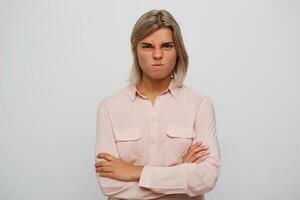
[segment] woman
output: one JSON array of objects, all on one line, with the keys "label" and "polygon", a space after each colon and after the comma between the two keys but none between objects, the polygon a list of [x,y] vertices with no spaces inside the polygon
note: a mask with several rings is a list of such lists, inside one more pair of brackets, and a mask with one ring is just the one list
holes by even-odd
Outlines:
[{"label": "woman", "polygon": [[117,93],[103,99],[99,104],[97,118],[96,157],[96,165],[97,179],[102,192],[112,200],[123,199],[199,199],[204,200],[204,194],[214,188],[219,174],[221,162],[220,157],[220,151],[216,133],[216,125],[214,107],[209,97],[183,84],[188,68],[188,56],[185,49],[179,26],[171,14],[165,10],[151,10],[140,17],[133,29],[131,37],[131,46],[134,59],[128,86]]}]

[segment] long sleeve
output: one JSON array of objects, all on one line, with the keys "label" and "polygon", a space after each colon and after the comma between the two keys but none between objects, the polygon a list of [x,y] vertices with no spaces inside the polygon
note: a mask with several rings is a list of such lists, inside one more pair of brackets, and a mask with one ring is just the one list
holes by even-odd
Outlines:
[{"label": "long sleeve", "polygon": [[[141,188],[138,184],[138,182],[126,182],[104,177],[100,177],[97,172],[97,178],[98,184],[104,195],[112,197],[122,198],[129,199],[151,199],[163,196],[163,194],[157,194],[150,190],[145,188]],[[96,137],[95,158],[95,162],[102,160],[97,158],[98,153],[103,152],[108,153],[118,158],[119,156],[113,134],[111,122],[107,109],[105,105],[104,99],[98,106],[97,115],[97,130]]]},{"label": "long sleeve", "polygon": [[203,141],[204,145],[208,146],[210,154],[208,158],[204,162],[198,163],[182,163],[174,166],[166,167],[161,167],[146,165],[143,170],[139,181],[139,185],[145,188],[151,189],[153,191],[159,193],[168,194],[185,193],[191,196],[199,196],[211,190],[215,187],[219,174],[221,164],[220,151],[219,145],[216,133],[216,124],[214,108],[209,96],[205,96],[205,98],[199,103],[194,126],[196,133],[193,143],[199,141]]}]

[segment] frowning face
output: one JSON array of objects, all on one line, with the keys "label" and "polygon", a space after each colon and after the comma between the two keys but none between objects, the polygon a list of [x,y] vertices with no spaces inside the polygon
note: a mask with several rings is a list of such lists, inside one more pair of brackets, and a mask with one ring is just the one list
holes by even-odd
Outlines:
[{"label": "frowning face", "polygon": [[157,30],[139,42],[137,46],[137,53],[139,64],[143,73],[143,77],[145,76],[151,79],[162,79],[169,78],[171,73],[175,66],[176,62],[177,55],[173,39],[173,34],[171,29],[164,27]]}]

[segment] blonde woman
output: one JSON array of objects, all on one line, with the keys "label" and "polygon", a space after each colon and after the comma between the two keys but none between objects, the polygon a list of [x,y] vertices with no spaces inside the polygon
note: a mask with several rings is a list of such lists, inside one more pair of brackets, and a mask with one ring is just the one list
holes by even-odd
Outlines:
[{"label": "blonde woman", "polygon": [[216,124],[214,108],[211,99],[207,96],[183,84],[188,68],[188,57],[181,34],[180,28],[172,15],[167,10],[151,10],[140,17],[134,26],[131,37],[131,47],[134,59],[128,86],[115,94],[104,98],[98,105],[95,165],[98,183],[102,191],[110,200],[127,199],[159,199],[163,200],[172,199],[195,199],[203,200],[206,193],[214,188],[218,178],[221,164],[219,144],[216,133]]}]

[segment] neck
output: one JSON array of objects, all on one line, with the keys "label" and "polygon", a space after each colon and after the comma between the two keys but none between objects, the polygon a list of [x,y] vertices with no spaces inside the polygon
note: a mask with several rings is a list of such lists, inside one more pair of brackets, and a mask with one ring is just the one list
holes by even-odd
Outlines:
[{"label": "neck", "polygon": [[156,80],[158,79],[152,79],[143,75],[140,83],[137,87],[138,91],[147,96],[156,96],[160,95],[163,91],[167,89],[169,85],[172,80],[170,76],[166,77],[167,78]]}]

